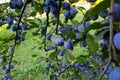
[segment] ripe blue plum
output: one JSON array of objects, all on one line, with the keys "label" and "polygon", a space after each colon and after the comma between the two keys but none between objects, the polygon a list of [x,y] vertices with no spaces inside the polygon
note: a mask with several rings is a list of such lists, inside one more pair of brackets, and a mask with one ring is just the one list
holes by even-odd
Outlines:
[{"label": "ripe blue plum", "polygon": [[72,15],[76,15],[78,12],[79,11],[75,8],[71,8],[70,11],[71,16]]},{"label": "ripe blue plum", "polygon": [[44,9],[45,12],[48,13],[50,12],[50,7],[49,6],[45,6]]},{"label": "ripe blue plum", "polygon": [[57,14],[58,12],[56,11],[58,11],[56,7],[50,7],[50,12],[53,14]]},{"label": "ripe blue plum", "polygon": [[17,6],[17,5],[16,1],[11,1],[10,3],[10,7],[11,9],[15,9]]},{"label": "ripe blue plum", "polygon": [[14,20],[13,17],[8,17],[7,20],[7,24],[12,25]]},{"label": "ripe blue plum", "polygon": [[7,74],[9,72],[8,69],[5,69],[4,72],[4,74]]},{"label": "ripe blue plum", "polygon": [[105,44],[103,40],[101,43],[100,41],[100,45],[102,48]]},{"label": "ripe blue plum", "polygon": [[49,64],[48,62],[46,65],[46,68],[50,68],[51,66],[50,62]]},{"label": "ripe blue plum", "polygon": [[10,46],[9,49],[10,52],[12,53],[14,50],[13,46]]},{"label": "ripe blue plum", "polygon": [[24,41],[25,40],[24,36],[19,36],[19,40]]},{"label": "ripe blue plum", "polygon": [[70,40],[64,42],[64,48],[67,49],[73,50],[73,44],[72,40],[68,39]]},{"label": "ripe blue plum", "polygon": [[2,67],[2,70],[4,70],[6,69],[6,65],[2,65],[1,69]]},{"label": "ripe blue plum", "polygon": [[64,52],[62,49],[59,53],[60,56],[63,56]]},{"label": "ripe blue plum", "polygon": [[23,30],[27,30],[28,28],[27,24],[24,24],[21,26]]},{"label": "ripe blue plum", "polygon": [[51,35],[49,33],[46,37],[47,40],[51,40]]},{"label": "ripe blue plum", "polygon": [[18,9],[22,9],[22,8],[24,4],[23,0],[17,0],[17,7]]},{"label": "ripe blue plum", "polygon": [[49,6],[52,2],[52,0],[45,0],[45,5]]},{"label": "ripe blue plum", "polygon": [[114,12],[113,17],[114,15],[114,21],[120,21],[120,4],[114,4]]},{"label": "ripe blue plum", "polygon": [[119,50],[120,50],[120,32],[119,32],[115,34],[113,38],[113,42],[116,49]]},{"label": "ripe blue plum", "polygon": [[85,23],[85,27],[87,27],[91,25],[92,24],[88,21],[86,22]]},{"label": "ripe blue plum", "polygon": [[64,44],[64,38],[62,37],[56,39],[56,43],[59,47],[60,46]]},{"label": "ripe blue plum", "polygon": [[120,67],[116,67],[110,74],[109,76],[109,80],[120,80]]},{"label": "ripe blue plum", "polygon": [[65,18],[68,19],[70,15],[70,11],[69,10],[65,10],[64,13]]},{"label": "ripe blue plum", "polygon": [[81,43],[82,47],[86,47],[87,45],[86,40],[82,40]]},{"label": "ripe blue plum", "polygon": [[13,25],[9,28],[13,31],[16,31],[17,30],[17,26],[15,25]]},{"label": "ripe blue plum", "polygon": [[81,40],[81,36],[79,32],[77,32],[75,36],[77,37],[75,38],[79,40],[80,38]]},{"label": "ripe blue plum", "polygon": [[[113,69],[111,64],[108,68],[108,71],[107,69],[106,74],[110,74],[112,71]],[[106,67],[106,65],[103,65],[102,68],[103,71]]]},{"label": "ripe blue plum", "polygon": [[68,2],[64,2],[63,4],[65,8],[65,9],[70,10],[70,3]]},{"label": "ripe blue plum", "polygon": [[14,69],[14,65],[12,64],[10,64],[10,68],[13,69]]}]

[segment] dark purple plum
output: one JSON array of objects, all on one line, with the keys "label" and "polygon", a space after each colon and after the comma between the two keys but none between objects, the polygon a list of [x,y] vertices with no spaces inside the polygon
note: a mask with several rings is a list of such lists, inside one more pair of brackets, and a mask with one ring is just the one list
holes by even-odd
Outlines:
[{"label": "dark purple plum", "polygon": [[91,25],[92,24],[88,21],[86,22],[85,23],[85,27],[87,27]]},{"label": "dark purple plum", "polygon": [[60,46],[64,44],[64,38],[62,37],[56,39],[56,43],[59,47]]},{"label": "dark purple plum", "polygon": [[65,10],[64,13],[65,18],[68,19],[70,15],[70,11],[69,10]]},{"label": "dark purple plum", "polygon": [[64,42],[64,48],[67,49],[73,50],[73,42],[70,38],[69,40]]},{"label": "dark purple plum", "polygon": [[4,70],[6,69],[6,65],[2,65],[1,69],[2,67],[2,70]]},{"label": "dark purple plum", "polygon": [[109,80],[120,80],[120,67],[116,67],[110,74],[109,76]]},{"label": "dark purple plum", "polygon": [[24,24],[21,26],[23,30],[27,30],[28,28],[27,24]]},{"label": "dark purple plum", "polygon": [[59,56],[63,56],[64,52],[62,49],[59,53]]},{"label": "dark purple plum", "polygon": [[13,69],[14,69],[14,65],[12,64],[10,64],[10,68]]},{"label": "dark purple plum", "polygon": [[90,18],[93,20],[97,20],[98,19],[98,15],[96,15]]},{"label": "dark purple plum", "polygon": [[70,15],[76,15],[78,12],[79,11],[75,8],[71,8],[70,11]]},{"label": "dark purple plum", "polygon": [[49,33],[46,37],[47,40],[51,40],[51,35]]},{"label": "dark purple plum", "polygon": [[113,38],[113,42],[116,49],[119,50],[120,50],[120,32],[118,33],[116,33]]},{"label": "dark purple plum", "polygon": [[14,20],[13,17],[8,17],[7,20],[7,24],[12,25]]},{"label": "dark purple plum", "polygon": [[120,21],[120,4],[114,4],[114,11],[113,18],[114,16],[114,21]]},{"label": "dark purple plum", "polygon": [[25,39],[23,36],[19,36],[19,40],[24,41]]},{"label": "dark purple plum", "polygon": [[18,9],[22,9],[22,8],[24,4],[23,0],[17,0],[17,7]]},{"label": "dark purple plum", "polygon": [[15,25],[13,25],[9,28],[13,31],[16,31],[17,30],[17,26]]},{"label": "dark purple plum", "polygon": [[16,1],[11,1],[10,3],[10,7],[11,9],[15,9],[17,6],[17,5]]},{"label": "dark purple plum", "polygon": [[86,41],[84,40],[82,40],[81,43],[82,47],[86,47],[87,45]]},{"label": "dark purple plum", "polygon": [[64,2],[63,4],[65,8],[65,9],[69,10],[70,8],[70,3],[68,2]]},{"label": "dark purple plum", "polygon": [[57,13],[58,9],[55,7],[50,7],[50,12],[53,14],[57,14],[58,12]]},{"label": "dark purple plum", "polygon": [[45,6],[44,9],[45,12],[48,13],[50,12],[50,7],[49,6]]},{"label": "dark purple plum", "polygon": [[108,9],[107,9],[103,10],[103,11],[98,14],[103,18],[107,17],[109,12]]},{"label": "dark purple plum", "polygon": [[52,2],[52,0],[45,0],[45,5],[49,6]]}]

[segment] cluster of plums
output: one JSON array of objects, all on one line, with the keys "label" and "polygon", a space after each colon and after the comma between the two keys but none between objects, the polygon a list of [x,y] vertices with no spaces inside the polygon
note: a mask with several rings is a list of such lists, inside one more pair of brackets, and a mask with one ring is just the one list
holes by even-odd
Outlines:
[{"label": "cluster of plums", "polygon": [[63,3],[65,10],[64,12],[65,20],[67,20],[71,17],[69,16],[75,16],[78,12],[78,10],[76,8],[72,7],[71,7],[69,2],[65,2]]},{"label": "cluster of plums", "polygon": [[[10,8],[13,9],[17,9],[15,8],[21,9],[22,9],[22,8],[24,4],[23,0],[11,0],[10,3]],[[30,3],[34,0],[27,0],[28,3]]]},{"label": "cluster of plums", "polygon": [[[6,65],[2,65],[1,68],[3,70],[4,74],[8,74],[9,72],[8,67],[7,69]],[[10,76],[8,75],[6,76],[1,80],[10,80]],[[14,65],[12,64],[10,64],[10,69],[14,69]]]}]

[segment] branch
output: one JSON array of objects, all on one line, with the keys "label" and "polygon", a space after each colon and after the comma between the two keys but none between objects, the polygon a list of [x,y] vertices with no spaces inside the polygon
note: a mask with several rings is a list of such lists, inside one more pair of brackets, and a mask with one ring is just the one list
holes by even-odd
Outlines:
[{"label": "branch", "polygon": [[9,63],[8,68],[8,73],[9,71],[8,75],[10,75],[11,68],[10,67],[10,66],[12,62],[13,57],[15,50],[17,41],[16,37],[18,36],[18,31],[17,33],[18,29],[18,28],[20,24],[22,17],[27,5],[27,1],[26,0],[25,4],[22,9],[21,13],[19,17],[19,20],[17,24],[17,29],[15,35],[14,43],[13,47],[14,49],[12,53],[11,54]]},{"label": "branch", "polygon": [[114,5],[114,0],[111,0],[110,13],[111,14],[110,17],[110,26],[109,27],[110,31],[109,35],[110,33],[109,44],[109,60],[106,66],[106,67],[99,78],[97,79],[100,80],[101,80],[105,73],[108,69],[112,61],[112,54],[114,57],[115,53],[115,50],[112,39],[113,37],[113,30],[114,24],[113,26],[114,22],[113,19]]},{"label": "branch", "polygon": [[59,5],[58,9],[57,18],[56,30],[56,34],[58,34],[58,30],[59,22],[60,12],[62,1],[63,0],[59,0]]}]

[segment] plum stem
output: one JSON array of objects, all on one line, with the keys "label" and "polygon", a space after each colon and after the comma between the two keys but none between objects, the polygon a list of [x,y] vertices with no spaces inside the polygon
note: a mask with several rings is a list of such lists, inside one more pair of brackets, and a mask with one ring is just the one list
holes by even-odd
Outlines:
[{"label": "plum stem", "polygon": [[110,31],[109,36],[110,34],[109,43],[109,60],[106,66],[106,67],[99,78],[97,79],[100,80],[101,80],[105,73],[108,69],[113,59],[112,56],[116,57],[115,56],[115,50],[112,39],[113,39],[113,31],[114,23],[113,19],[114,5],[114,0],[111,0],[111,1],[110,5],[111,3],[110,8],[110,14],[111,12],[110,19],[110,26],[109,27]]}]

